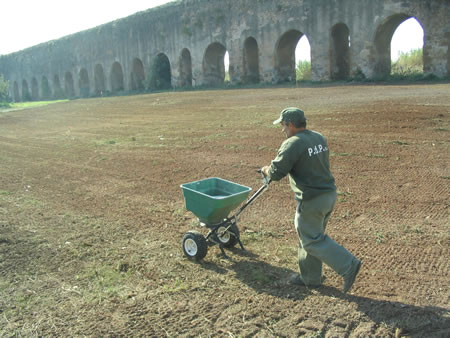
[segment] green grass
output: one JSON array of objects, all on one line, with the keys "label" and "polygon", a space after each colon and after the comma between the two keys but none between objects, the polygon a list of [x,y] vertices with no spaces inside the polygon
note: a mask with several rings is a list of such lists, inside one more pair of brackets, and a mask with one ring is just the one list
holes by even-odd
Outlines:
[{"label": "green grass", "polygon": [[53,101],[40,101],[26,102],[22,102],[12,103],[9,105],[13,108],[21,108],[19,109],[25,108],[29,108],[43,106],[50,104],[69,101],[67,100],[55,100]]},{"label": "green grass", "polygon": [[4,109],[12,110],[18,110],[22,109],[38,107],[47,105],[55,103],[64,102],[69,101],[67,100],[55,100],[53,101],[39,101],[25,102],[21,102],[11,103],[6,107],[5,105]]},{"label": "green grass", "polygon": [[400,224],[402,225],[398,225],[397,227],[402,233],[406,234],[410,233],[415,234],[423,234],[424,232],[420,226],[412,227],[408,225]]},{"label": "green grass", "polygon": [[188,290],[190,287],[186,282],[179,278],[176,278],[175,280],[169,283],[162,286],[162,288],[165,292],[169,293],[173,293],[182,292]]},{"label": "green grass", "polygon": [[249,270],[249,272],[251,279],[255,282],[261,284],[265,284],[269,283],[271,279],[261,267],[256,266]]},{"label": "green grass", "polygon": [[78,275],[76,276],[76,280],[85,286],[80,288],[79,293],[85,295],[89,301],[96,301],[112,297],[123,297],[126,292],[126,280],[130,275],[130,271],[120,271],[122,264],[115,269],[107,266],[97,265],[88,267]]},{"label": "green grass", "polygon": [[338,189],[337,194],[338,198],[340,202],[345,202],[348,200],[346,199],[350,197],[354,194],[352,192],[348,190],[343,192],[339,190]]},{"label": "green grass", "polygon": [[369,154],[368,153],[367,157],[372,158],[386,158],[386,155],[382,154],[371,154],[373,153]]},{"label": "green grass", "polygon": [[382,232],[378,231],[376,231],[376,243],[379,244],[383,243],[385,239],[385,237]]}]

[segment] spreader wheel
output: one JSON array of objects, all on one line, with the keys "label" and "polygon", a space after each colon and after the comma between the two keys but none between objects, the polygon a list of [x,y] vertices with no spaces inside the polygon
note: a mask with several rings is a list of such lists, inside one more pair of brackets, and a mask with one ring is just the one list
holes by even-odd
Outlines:
[{"label": "spreader wheel", "polygon": [[239,231],[237,227],[236,226],[232,226],[229,230],[226,231],[227,227],[226,226],[222,226],[217,229],[217,238],[222,245],[226,248],[230,248],[235,246],[238,241],[237,238],[239,235]]},{"label": "spreader wheel", "polygon": [[182,243],[183,251],[187,258],[198,261],[205,257],[207,253],[207,243],[205,238],[202,234],[197,231],[191,230],[184,235]]}]

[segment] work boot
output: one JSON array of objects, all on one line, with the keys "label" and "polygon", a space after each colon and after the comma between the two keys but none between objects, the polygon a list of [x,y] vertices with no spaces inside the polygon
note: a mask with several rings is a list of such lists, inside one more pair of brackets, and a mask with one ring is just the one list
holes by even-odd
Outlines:
[{"label": "work boot", "polygon": [[[321,284],[317,284],[311,285],[312,284],[307,285],[302,278],[300,274],[296,273],[297,274],[292,274],[287,280],[287,284],[290,285],[301,286],[305,286],[309,288],[318,288],[322,285]],[[323,277],[322,275],[321,280],[322,284],[325,279],[324,275]]]},{"label": "work boot", "polygon": [[350,290],[353,285],[362,263],[361,261],[355,258],[352,262],[352,264],[350,268],[350,270],[344,277],[344,279],[343,292],[346,293]]}]

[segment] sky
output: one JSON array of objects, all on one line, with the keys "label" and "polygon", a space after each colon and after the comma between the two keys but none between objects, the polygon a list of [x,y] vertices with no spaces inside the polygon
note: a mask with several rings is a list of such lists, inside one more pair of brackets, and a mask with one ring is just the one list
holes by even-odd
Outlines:
[{"label": "sky", "polygon": [[[174,0],[129,0],[123,1],[101,0],[80,0],[76,1],[54,0],[2,0],[2,16],[0,20],[0,55],[15,52],[41,43],[60,38],[64,36],[94,27],[135,13],[173,1]],[[391,45],[391,57],[394,62],[398,57],[399,53],[423,47],[423,32],[421,27],[415,19],[409,19],[399,26],[394,34]],[[299,42],[296,52],[296,59],[310,61],[310,49],[308,40],[304,36]]]},{"label": "sky", "polygon": [[107,0],[79,0],[75,1],[61,0],[1,0],[0,37],[0,55],[7,54],[84,30],[128,16],[140,11],[167,3],[173,0],[127,0],[123,1]]}]

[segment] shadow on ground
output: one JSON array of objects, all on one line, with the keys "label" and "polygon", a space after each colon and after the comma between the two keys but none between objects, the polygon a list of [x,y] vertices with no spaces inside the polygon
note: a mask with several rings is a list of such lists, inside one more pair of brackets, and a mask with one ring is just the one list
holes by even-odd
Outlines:
[{"label": "shadow on ground", "polygon": [[[375,323],[382,323],[389,327],[396,328],[396,334],[400,336],[406,335],[410,337],[450,337],[450,310],[444,308],[429,306],[416,306],[393,301],[372,299],[355,295],[343,294],[340,290],[330,286],[324,285],[320,288],[315,290],[322,296],[356,303],[358,311],[363,313]],[[313,290],[306,287],[287,285],[279,282],[285,279],[296,271],[275,266],[258,259],[258,256],[248,251],[241,251],[237,249],[232,249],[233,255],[238,255],[247,259],[236,262],[231,259],[232,264],[229,269],[234,272],[236,277],[251,288],[260,293],[265,293],[280,298],[301,301],[309,296],[314,296]],[[203,267],[219,273],[225,273],[229,270],[212,263],[207,263]]]}]

